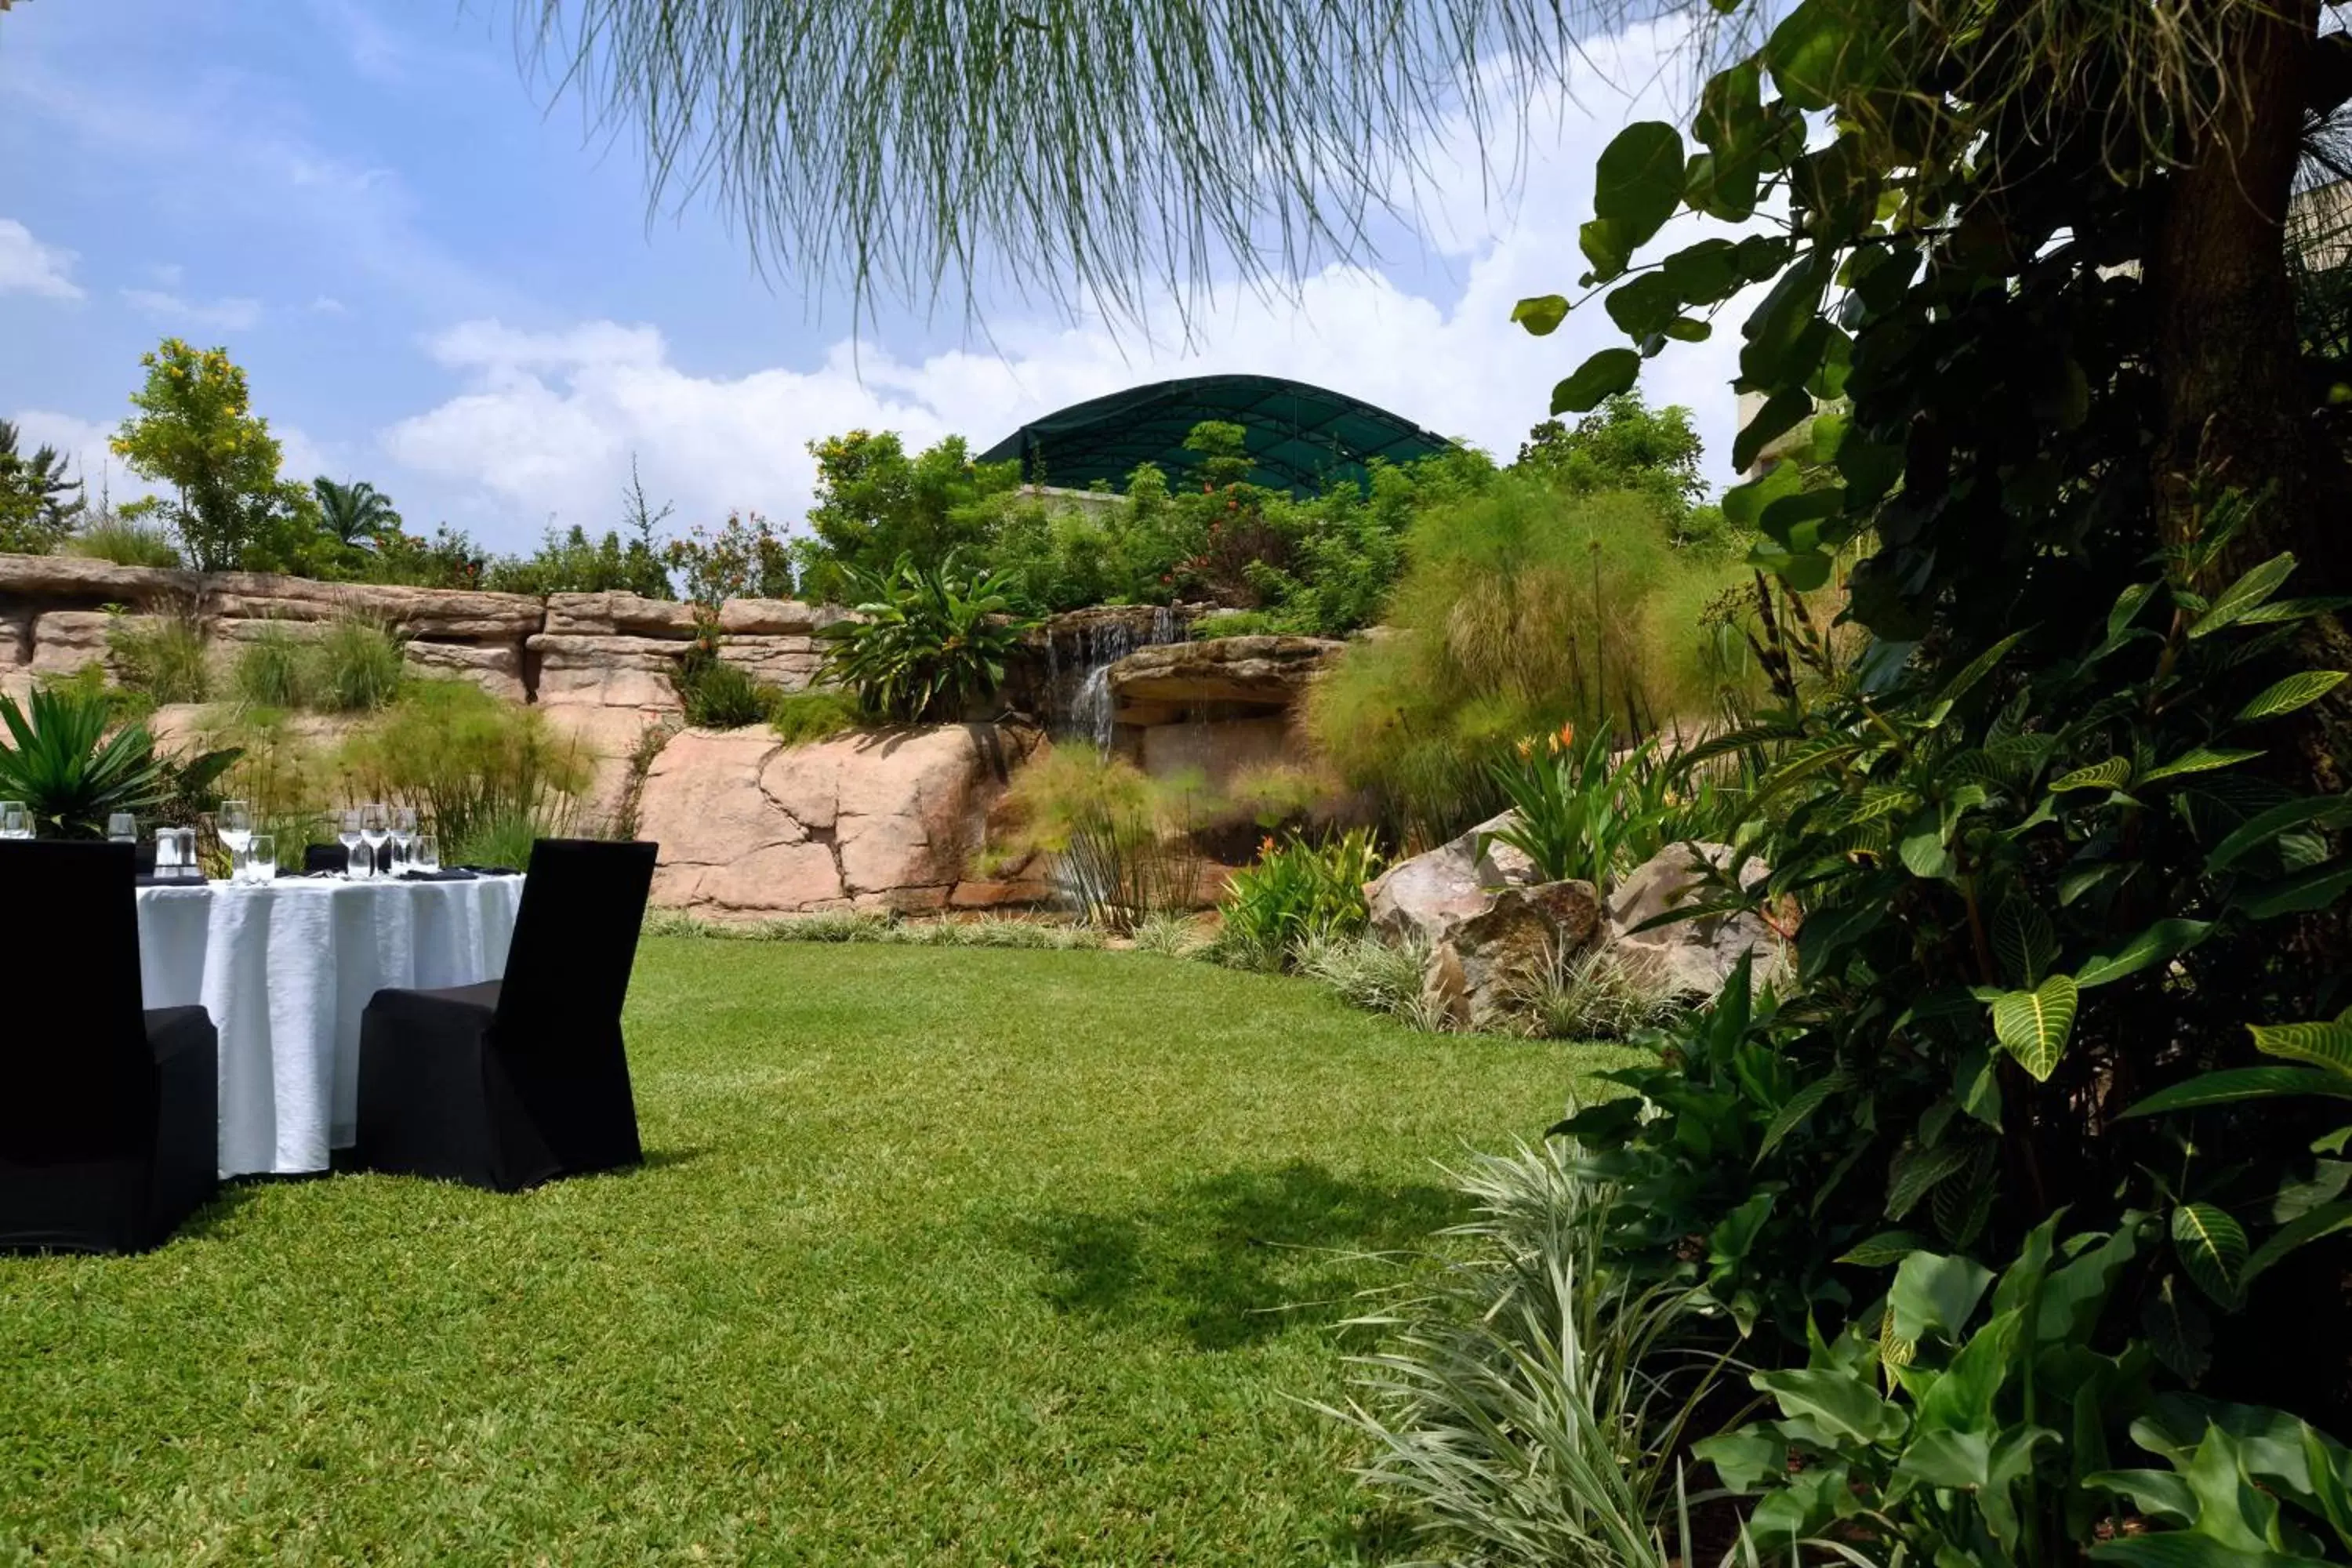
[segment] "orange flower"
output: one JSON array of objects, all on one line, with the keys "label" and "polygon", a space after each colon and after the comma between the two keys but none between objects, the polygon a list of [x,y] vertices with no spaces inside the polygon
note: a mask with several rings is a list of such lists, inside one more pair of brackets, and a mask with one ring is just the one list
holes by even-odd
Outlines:
[{"label": "orange flower", "polygon": [[1531,758],[1533,748],[1530,741],[1524,739],[1517,742],[1516,749],[1517,755],[1524,761]]},{"label": "orange flower", "polygon": [[1264,837],[1261,843],[1260,851],[1262,857],[1269,855],[1275,852],[1276,847],[1275,837],[1270,834]]},{"label": "orange flower", "polygon": [[1550,748],[1555,753],[1563,752],[1573,748],[1575,738],[1574,725],[1571,721],[1563,724],[1558,733],[1551,738]]}]

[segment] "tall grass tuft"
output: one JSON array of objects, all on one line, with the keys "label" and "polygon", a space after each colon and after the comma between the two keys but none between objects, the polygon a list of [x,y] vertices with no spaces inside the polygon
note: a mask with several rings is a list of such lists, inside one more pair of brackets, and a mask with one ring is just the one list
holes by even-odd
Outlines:
[{"label": "tall grass tuft", "polygon": [[557,736],[539,711],[499,700],[466,680],[410,680],[396,702],[347,737],[337,761],[356,797],[413,805],[439,833],[445,859],[471,858],[475,863],[518,864],[510,858],[480,858],[493,846],[503,855],[520,843],[527,856],[530,837],[558,835],[571,827],[590,777],[589,764],[576,741]]},{"label": "tall grass tuft", "polygon": [[1475,1206],[1475,1218],[1441,1235],[1458,1248],[1433,1262],[1434,1279],[1351,1325],[1381,1336],[1377,1352],[1352,1359],[1353,1398],[1344,1409],[1323,1407],[1371,1444],[1359,1477],[1407,1511],[1430,1561],[1492,1568],[1662,1568],[1688,1559],[1675,1461],[1689,1422],[1726,1366],[1720,1359],[1674,1357],[1671,1342],[1696,1293],[1688,1286],[1635,1286],[1607,1266],[1602,1248],[1616,1193],[1581,1170],[1581,1153],[1559,1142],[1503,1156],[1478,1156],[1455,1184]]},{"label": "tall grass tuft", "polygon": [[321,628],[313,646],[315,700],[322,710],[341,712],[371,711],[389,706],[398,696],[405,676],[402,637],[383,623],[356,612],[337,615]]},{"label": "tall grass tuft", "polygon": [[1604,944],[1575,953],[1553,953],[1521,984],[1511,999],[1511,1015],[1524,1032],[1540,1037],[1581,1040],[1623,1039],[1640,1029],[1667,1022],[1683,1009],[1676,989],[1654,960]]},{"label": "tall grass tuft", "polygon": [[232,666],[231,687],[239,702],[266,710],[303,710],[315,706],[317,665],[310,640],[284,622],[269,621],[255,627],[238,652]]},{"label": "tall grass tuft", "polygon": [[1195,773],[1164,780],[1150,779],[1124,759],[1101,757],[1086,746],[1059,746],[1034,757],[1011,782],[1005,804],[1019,824],[1005,847],[1010,854],[1045,853],[1054,864],[1055,880],[1088,924],[1123,936],[1153,913],[1188,910],[1197,906],[1202,863],[1192,835],[1217,815],[1203,777]]},{"label": "tall grass tuft", "polygon": [[146,526],[110,511],[102,511],[59,548],[58,552],[121,565],[173,569],[184,565],[180,553],[163,529]]},{"label": "tall grass tuft", "polygon": [[109,657],[121,685],[158,704],[205,702],[210,694],[211,676],[205,639],[200,623],[192,616],[177,615],[137,619],[117,613],[110,617],[106,637]]},{"label": "tall grass tuft", "polygon": [[1426,944],[1417,940],[1395,944],[1371,935],[1320,932],[1300,941],[1291,952],[1291,964],[1299,973],[1327,986],[1351,1005],[1397,1017],[1416,1027],[1435,1032],[1443,1016],[1423,1002],[1423,979],[1429,955]]}]

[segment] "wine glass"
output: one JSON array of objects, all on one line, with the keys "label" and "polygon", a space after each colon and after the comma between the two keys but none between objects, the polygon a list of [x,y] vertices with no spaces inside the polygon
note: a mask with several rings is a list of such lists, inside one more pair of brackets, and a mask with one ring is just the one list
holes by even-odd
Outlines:
[{"label": "wine glass", "polygon": [[386,809],[381,803],[371,803],[362,807],[361,824],[362,835],[369,851],[370,876],[382,876],[387,868],[383,847],[389,836],[389,827]]},{"label": "wine glass", "polygon": [[247,881],[247,854],[253,837],[253,823],[248,803],[241,800],[226,800],[221,804],[215,817],[217,836],[231,856],[231,882]]},{"label": "wine glass", "polygon": [[419,871],[429,873],[439,869],[439,853],[436,835],[422,834],[415,838],[412,857],[414,868]]},{"label": "wine glass", "polygon": [[136,843],[136,817],[131,813],[112,813],[108,816],[107,836],[110,842],[121,842]]},{"label": "wine glass", "polygon": [[346,879],[357,879],[367,875],[360,861],[359,849],[363,838],[362,811],[354,807],[341,813],[338,838],[346,851]]}]

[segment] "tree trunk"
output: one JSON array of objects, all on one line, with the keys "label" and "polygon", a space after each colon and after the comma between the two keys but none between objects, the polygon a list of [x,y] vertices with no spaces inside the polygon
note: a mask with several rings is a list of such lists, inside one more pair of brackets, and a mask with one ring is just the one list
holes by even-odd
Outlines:
[{"label": "tree trunk", "polygon": [[[2154,461],[2161,539],[2169,545],[2189,538],[2214,488],[2234,488],[2257,502],[2255,513],[2222,563],[2225,575],[2286,550],[2300,562],[2288,593],[2311,595],[2352,591],[2352,561],[2341,545],[2344,520],[2352,508],[2352,469],[2313,416],[2312,395],[2301,374],[2294,289],[2285,260],[2284,227],[2319,52],[2317,0],[2279,0],[2272,5],[2238,7],[2221,54],[2235,75],[2223,105],[2183,152],[2188,165],[2169,175],[2149,258],[2162,426]],[[2352,759],[2352,701],[2332,700],[2309,711],[2297,737],[2305,769],[2315,788],[2341,791]],[[2352,638],[2332,616],[2314,625],[2304,652],[2315,667],[2352,668]]]}]

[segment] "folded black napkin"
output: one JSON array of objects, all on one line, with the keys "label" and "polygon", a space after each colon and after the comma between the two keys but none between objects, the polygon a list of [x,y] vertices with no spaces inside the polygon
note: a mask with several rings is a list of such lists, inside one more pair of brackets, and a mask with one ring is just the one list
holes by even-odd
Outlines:
[{"label": "folded black napkin", "polygon": [[478,876],[515,876],[523,874],[516,868],[494,866],[467,865],[461,868]]},{"label": "folded black napkin", "polygon": [[476,879],[477,873],[469,868],[451,868],[430,871],[410,870],[401,873],[401,879],[418,881],[457,881]]},{"label": "folded black napkin", "polygon": [[202,889],[207,885],[203,879],[163,878],[142,872],[135,877],[136,886],[140,888],[163,888]]}]

